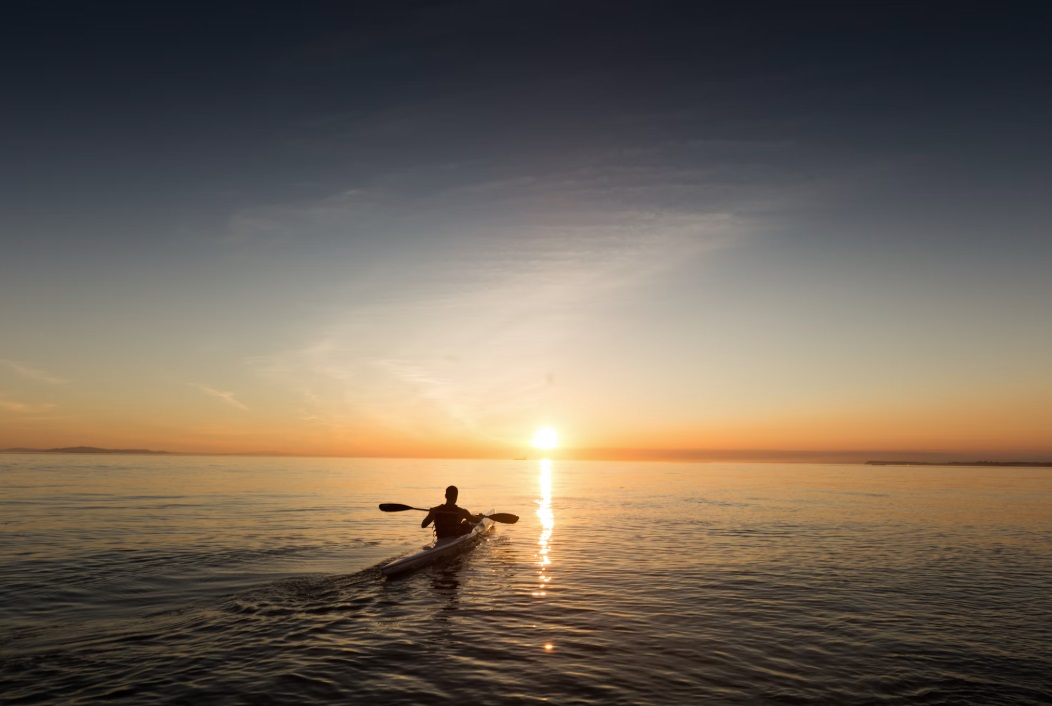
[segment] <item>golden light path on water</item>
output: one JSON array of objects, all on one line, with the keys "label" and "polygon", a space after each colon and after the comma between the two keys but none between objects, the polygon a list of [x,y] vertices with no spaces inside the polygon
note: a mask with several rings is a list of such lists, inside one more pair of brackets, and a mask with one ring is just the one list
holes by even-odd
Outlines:
[{"label": "golden light path on water", "polygon": [[[539,463],[540,467],[539,483],[540,487],[540,497],[536,513],[540,521],[541,531],[538,541],[538,550],[536,555],[538,568],[538,586],[532,595],[536,598],[546,597],[548,585],[551,580],[550,570],[551,564],[551,540],[555,522],[552,507],[552,464],[550,459],[541,459]],[[545,651],[551,651],[554,647],[550,641],[544,644]]]}]

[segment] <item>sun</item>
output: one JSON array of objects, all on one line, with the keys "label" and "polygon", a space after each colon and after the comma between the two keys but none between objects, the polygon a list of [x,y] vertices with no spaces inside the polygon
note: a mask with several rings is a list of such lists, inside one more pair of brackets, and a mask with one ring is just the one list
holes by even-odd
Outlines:
[{"label": "sun", "polygon": [[536,431],[532,441],[532,446],[537,449],[548,450],[555,449],[558,445],[558,435],[554,428],[548,427],[542,427]]}]

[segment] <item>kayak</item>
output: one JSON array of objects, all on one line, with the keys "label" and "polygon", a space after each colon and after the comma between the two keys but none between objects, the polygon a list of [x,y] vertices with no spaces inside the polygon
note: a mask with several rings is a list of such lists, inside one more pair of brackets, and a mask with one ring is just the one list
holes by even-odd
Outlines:
[{"label": "kayak", "polygon": [[[455,555],[473,548],[492,527],[496,523],[491,519],[485,516],[480,522],[475,524],[469,533],[461,536],[440,539],[416,552],[391,562],[381,568],[381,573],[385,576],[391,576],[413,570],[418,568]],[[494,514],[492,508],[486,515]]]}]

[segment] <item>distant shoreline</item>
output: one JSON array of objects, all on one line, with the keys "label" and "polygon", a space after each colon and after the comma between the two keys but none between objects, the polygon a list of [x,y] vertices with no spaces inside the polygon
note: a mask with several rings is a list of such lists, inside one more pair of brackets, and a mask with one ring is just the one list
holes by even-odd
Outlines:
[{"label": "distant shoreline", "polygon": [[1052,462],[1038,462],[986,461],[958,461],[938,462],[916,461],[893,461],[871,460],[865,462],[865,465],[882,466],[958,466],[981,467],[1052,467]]},{"label": "distant shoreline", "polygon": [[140,455],[172,455],[172,452],[161,450],[135,449],[111,449],[81,446],[82,447],[69,447],[45,449],[25,448],[16,448],[0,449],[0,453],[32,453],[65,454],[117,454]]}]

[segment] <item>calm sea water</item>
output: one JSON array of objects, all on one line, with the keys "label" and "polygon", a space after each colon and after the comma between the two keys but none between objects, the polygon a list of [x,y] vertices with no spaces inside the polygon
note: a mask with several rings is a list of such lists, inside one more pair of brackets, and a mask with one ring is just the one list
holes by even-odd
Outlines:
[{"label": "calm sea water", "polygon": [[[695,704],[1052,704],[1052,470],[751,464],[678,464],[24,455],[0,455],[0,703],[294,703]],[[460,485],[462,507],[521,514],[517,525],[500,525],[479,548],[448,563],[389,581],[378,566],[431,540],[417,513],[380,514],[380,501],[432,506],[448,483]]]}]

